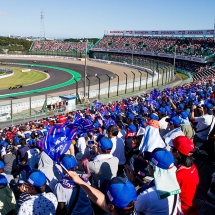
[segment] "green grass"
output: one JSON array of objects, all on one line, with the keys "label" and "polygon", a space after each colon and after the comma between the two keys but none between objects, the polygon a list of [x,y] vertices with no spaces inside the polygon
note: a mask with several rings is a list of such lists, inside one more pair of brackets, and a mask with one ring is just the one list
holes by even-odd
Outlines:
[{"label": "green grass", "polygon": [[22,70],[28,69],[26,68],[13,68],[15,67],[2,66],[0,68],[4,68],[11,69],[15,72],[14,73],[12,76],[5,78],[0,79],[0,89],[8,89],[10,86],[21,85],[25,86],[26,85],[32,84],[39,81],[44,80],[47,76],[46,74],[35,70],[31,68],[28,68],[32,70],[28,72],[22,72]]},{"label": "green grass", "polygon": [[185,74],[177,72],[177,76],[181,77],[184,81],[185,80],[189,78],[189,76],[185,75]]}]

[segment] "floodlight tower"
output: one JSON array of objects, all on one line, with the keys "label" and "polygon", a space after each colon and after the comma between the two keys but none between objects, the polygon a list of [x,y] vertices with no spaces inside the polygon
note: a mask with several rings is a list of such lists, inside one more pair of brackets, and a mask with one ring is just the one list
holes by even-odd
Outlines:
[{"label": "floodlight tower", "polygon": [[41,26],[40,33],[40,37],[45,39],[45,34],[44,21],[44,12],[42,9],[41,14]]}]

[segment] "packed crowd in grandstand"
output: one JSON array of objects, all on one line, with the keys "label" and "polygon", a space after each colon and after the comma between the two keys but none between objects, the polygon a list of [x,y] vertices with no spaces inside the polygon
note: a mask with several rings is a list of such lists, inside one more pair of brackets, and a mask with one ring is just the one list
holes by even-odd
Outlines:
[{"label": "packed crowd in grandstand", "polygon": [[132,50],[136,51],[140,50],[154,52],[172,53],[171,54],[175,53],[182,55],[189,55],[199,57],[207,56],[215,52],[215,46],[213,38],[196,38],[186,37],[180,38],[176,37],[152,36],[112,36],[108,35],[103,37],[103,38],[94,48],[114,49],[125,50]]},{"label": "packed crowd in grandstand", "polygon": [[[181,38],[177,37],[166,37],[162,36],[158,37],[148,36],[142,37],[144,36],[113,36],[107,35],[102,38],[93,48],[109,49],[124,50],[144,51],[148,51],[156,53],[168,53],[172,54],[176,53],[181,55],[185,55],[199,57],[203,57],[211,55],[215,52],[215,46],[213,38],[203,38],[205,37],[197,38],[185,37]],[[52,41],[35,41],[32,46],[31,51],[50,51],[69,52],[73,51],[82,52],[85,50],[86,44],[83,42],[74,42]]]},{"label": "packed crowd in grandstand", "polygon": [[34,51],[40,51],[59,52],[75,52],[82,53],[86,48],[86,43],[82,42],[71,42],[53,41],[35,41],[32,46],[31,50]]},{"label": "packed crowd in grandstand", "polygon": [[[81,214],[85,215],[102,214],[122,215],[127,214],[171,214],[198,215],[198,208],[195,199],[197,189],[199,182],[199,175],[193,156],[199,152],[210,153],[210,148],[215,132],[215,81],[213,76],[200,80],[172,88],[167,88],[161,91],[155,89],[148,93],[143,93],[137,96],[120,100],[107,104],[103,104],[98,101],[94,101],[92,106],[82,110],[78,110],[62,115],[54,116],[35,121],[30,121],[23,124],[0,129],[0,196],[3,200],[0,205],[0,211],[3,215],[16,213],[20,214]],[[211,188],[207,194],[215,200],[215,191]]]}]

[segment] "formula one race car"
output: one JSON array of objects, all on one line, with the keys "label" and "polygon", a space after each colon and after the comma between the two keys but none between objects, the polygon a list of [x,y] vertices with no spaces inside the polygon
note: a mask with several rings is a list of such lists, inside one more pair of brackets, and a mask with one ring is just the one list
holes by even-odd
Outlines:
[{"label": "formula one race car", "polygon": [[48,70],[44,70],[45,73],[50,73],[50,71]]},{"label": "formula one race car", "polygon": [[23,87],[23,85],[17,85],[13,86],[10,86],[9,89],[18,89]]}]

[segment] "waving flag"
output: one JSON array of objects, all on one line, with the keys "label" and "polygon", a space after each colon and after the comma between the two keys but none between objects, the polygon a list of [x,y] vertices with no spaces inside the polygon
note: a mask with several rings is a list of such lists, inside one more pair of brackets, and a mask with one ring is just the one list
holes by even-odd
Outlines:
[{"label": "waving flag", "polygon": [[38,147],[43,151],[54,161],[58,163],[60,162],[60,157],[67,152],[72,142],[72,138],[73,140],[76,134],[77,134],[78,130],[77,128],[72,128],[72,129],[62,124],[58,124],[54,126],[53,126],[48,130],[48,134],[38,143]]},{"label": "waving flag", "polygon": [[90,120],[82,118],[77,115],[76,115],[74,123],[72,124],[67,125],[63,124],[58,124],[54,126],[49,127],[47,130],[47,135],[38,143],[38,147],[43,151],[55,162],[59,163],[60,159],[61,156],[67,152],[72,142],[72,140],[76,139],[76,135],[80,135],[82,133],[90,132],[94,130],[93,124]]}]

